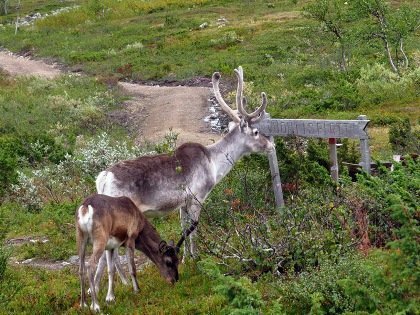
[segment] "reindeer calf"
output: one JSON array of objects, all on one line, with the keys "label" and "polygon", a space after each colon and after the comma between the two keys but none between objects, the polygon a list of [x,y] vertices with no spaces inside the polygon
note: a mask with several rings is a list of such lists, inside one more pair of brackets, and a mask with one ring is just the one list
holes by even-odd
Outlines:
[{"label": "reindeer calf", "polygon": [[81,306],[86,307],[86,300],[84,279],[85,271],[85,257],[86,247],[89,241],[93,244],[93,252],[89,260],[88,271],[88,278],[92,299],[91,310],[100,311],[97,295],[97,289],[94,282],[94,276],[99,259],[106,249],[109,272],[108,292],[106,298],[107,302],[114,300],[113,283],[115,270],[114,253],[121,245],[126,247],[127,258],[134,291],[138,292],[139,288],[136,276],[136,269],[134,261],[134,247],[145,253],[159,269],[161,274],[168,282],[173,283],[178,280],[178,265],[179,261],[177,255],[185,236],[178,242],[177,246],[173,246],[173,242],[169,244],[162,240],[156,230],[147,220],[143,214],[128,197],[112,197],[100,194],[96,194],[87,198],[76,212],[76,227],[78,252],[80,260],[79,271],[81,286]]}]

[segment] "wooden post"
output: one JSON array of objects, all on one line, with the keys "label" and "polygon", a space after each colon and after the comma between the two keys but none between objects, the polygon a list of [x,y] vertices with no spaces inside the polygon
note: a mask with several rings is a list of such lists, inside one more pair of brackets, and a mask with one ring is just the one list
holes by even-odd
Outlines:
[{"label": "wooden post", "polygon": [[332,179],[337,182],[338,180],[338,176],[339,172],[337,156],[337,143],[336,138],[329,138],[329,156],[331,164],[330,171]]},{"label": "wooden post", "polygon": [[[284,206],[284,201],[282,189],[280,176],[277,157],[276,152],[276,150],[274,150],[268,154],[269,163],[271,172],[272,182],[273,189],[275,197],[276,207],[279,208]],[[270,139],[274,144],[274,140],[272,136],[271,135]]]},{"label": "wooden post", "polygon": [[[365,172],[369,174],[371,173],[371,168],[370,153],[368,140],[368,136],[364,137],[366,138],[360,138],[360,142],[361,160],[360,164]],[[359,115],[357,119],[360,120],[367,120],[367,116],[365,115]]]}]

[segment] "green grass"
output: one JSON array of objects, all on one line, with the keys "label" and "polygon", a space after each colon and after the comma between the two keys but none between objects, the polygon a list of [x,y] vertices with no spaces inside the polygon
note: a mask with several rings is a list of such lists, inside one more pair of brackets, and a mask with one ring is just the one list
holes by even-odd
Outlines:
[{"label": "green grass", "polygon": [[[136,295],[130,286],[124,286],[118,281],[115,288],[116,302],[108,305],[105,302],[106,288],[106,281],[102,282],[101,290],[99,296],[102,311],[107,314],[212,314],[219,313],[224,303],[223,297],[211,292],[212,280],[202,276],[192,262],[180,268],[180,281],[174,286],[167,284],[161,277],[154,266],[137,273],[141,291]],[[81,311],[79,303],[80,285],[75,267],[68,267],[60,271],[49,271],[35,268],[21,267],[15,267],[8,274],[6,279],[12,283],[19,283],[21,286],[18,291],[0,310],[0,314],[91,314],[89,310]]]},{"label": "green grass", "polygon": [[78,135],[91,136],[102,130],[110,133],[121,134],[121,128],[107,118],[106,113],[116,109],[121,99],[118,94],[107,90],[105,86],[94,80],[86,77],[77,77],[65,75],[56,80],[49,80],[34,78],[23,78],[13,79],[0,73],[0,109],[1,113],[0,120],[0,135],[14,135],[18,137],[26,137],[30,135],[35,138],[41,135],[48,135],[64,145],[73,145]]}]

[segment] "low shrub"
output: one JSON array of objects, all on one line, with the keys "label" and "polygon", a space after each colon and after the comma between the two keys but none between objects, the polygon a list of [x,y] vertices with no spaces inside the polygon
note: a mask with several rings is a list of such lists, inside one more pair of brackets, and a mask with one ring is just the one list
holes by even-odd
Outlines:
[{"label": "low shrub", "polygon": [[375,64],[369,67],[369,65],[361,69],[360,78],[356,80],[356,86],[364,105],[377,105],[385,101],[389,102],[405,100],[411,100],[417,97],[416,93],[416,82],[418,82],[420,74],[420,70],[418,69],[411,72],[405,73],[401,76],[393,72],[383,65],[381,64]]},{"label": "low shrub", "polygon": [[12,185],[12,193],[16,201],[31,211],[39,211],[46,204],[50,202],[58,203],[67,202],[72,202],[86,196],[86,191],[94,191],[94,179],[99,172],[118,161],[126,159],[131,159],[146,154],[143,150],[135,146],[130,146],[125,142],[117,142],[113,143],[110,138],[106,133],[102,133],[98,137],[85,141],[79,138],[78,148],[76,148],[73,155],[66,154],[63,159],[57,164],[42,165],[42,168],[33,170],[26,172],[19,171],[16,183]]},{"label": "low shrub", "polygon": [[[344,255],[331,260],[324,260],[316,268],[305,271],[290,279],[284,278],[279,279],[276,283],[277,290],[280,297],[278,301],[283,307],[287,314],[350,314],[355,311],[366,311],[370,313],[376,309],[376,300],[372,298],[374,290],[369,281],[364,264],[364,260],[361,256]],[[350,283],[353,284],[357,283],[360,293],[363,289],[365,294],[356,304],[354,300],[356,293],[350,294]]]},{"label": "low shrub", "polygon": [[302,177],[310,179],[318,170],[326,170],[316,162],[307,162],[308,168],[298,169],[298,173],[307,171],[312,166],[312,175],[297,175],[299,186],[287,185],[290,189],[285,207],[279,210],[275,209],[273,199],[269,169],[260,167],[254,163],[250,166],[238,165],[214,190],[207,200],[202,210],[199,233],[199,246],[201,250],[216,258],[225,267],[227,272],[237,274],[245,274],[256,279],[266,272],[273,272],[281,274],[298,273],[318,265],[321,260],[339,256],[352,249],[359,240],[352,239],[354,229],[352,212],[346,203],[335,195],[334,186],[327,182],[323,184],[319,183],[314,187],[304,181]]},{"label": "low shrub", "polygon": [[215,263],[211,259],[199,261],[199,267],[201,271],[212,279],[216,281],[216,285],[211,289],[215,292],[223,296],[227,301],[227,306],[222,309],[222,314],[260,314],[260,309],[263,304],[262,296],[258,290],[256,289],[248,278],[244,277],[237,279],[231,276],[224,276]]},{"label": "low shrub", "polygon": [[17,167],[18,163],[17,156],[14,146],[15,138],[2,136],[0,139],[0,199],[9,186],[9,185],[15,183],[17,179]]},{"label": "low shrub", "polygon": [[1,283],[4,277],[6,271],[8,259],[9,257],[9,252],[5,247],[4,245],[3,245],[7,230],[7,225],[6,227],[4,215],[2,210],[0,207],[0,283]]},{"label": "low shrub", "polygon": [[209,45],[218,49],[224,49],[231,46],[238,44],[238,43],[242,42],[242,38],[234,31],[229,31],[227,32],[226,32],[221,36],[215,39],[211,39],[209,44],[211,44]]},{"label": "low shrub", "polygon": [[[358,181],[355,188],[351,188],[366,200],[366,205],[368,208],[370,226],[371,226],[370,236],[372,243],[378,246],[384,246],[385,244],[398,238],[396,233],[403,223],[404,213],[416,221],[419,219],[415,217],[415,210],[420,202],[418,192],[420,189],[420,167],[418,161],[409,159],[404,165],[397,163],[394,164],[394,170],[391,172],[384,167],[380,167],[377,176],[373,177],[362,174],[358,176]],[[400,207],[394,208],[400,211],[396,213],[391,206],[395,200]]]},{"label": "low shrub", "polygon": [[390,126],[389,133],[389,141],[394,151],[401,154],[409,153],[413,153],[420,152],[420,133],[413,133],[412,130],[409,119],[407,117],[406,119],[402,119],[395,123]]}]

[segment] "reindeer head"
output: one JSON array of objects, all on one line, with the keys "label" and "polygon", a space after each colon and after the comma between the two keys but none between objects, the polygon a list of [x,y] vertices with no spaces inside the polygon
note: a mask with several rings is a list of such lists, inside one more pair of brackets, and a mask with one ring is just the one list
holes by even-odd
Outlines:
[{"label": "reindeer head", "polygon": [[182,234],[181,238],[175,246],[173,241],[171,240],[168,245],[165,241],[161,241],[159,245],[159,251],[162,256],[162,266],[160,269],[161,274],[169,283],[173,284],[179,280],[178,268],[179,262],[178,255],[180,248],[186,237],[194,231],[198,223],[197,221],[194,221],[190,227],[186,230]]},{"label": "reindeer head", "polygon": [[165,241],[161,241],[159,247],[159,251],[161,255],[161,266],[160,271],[161,275],[165,278],[165,280],[172,284],[174,284],[179,278],[178,269],[179,261],[177,253],[178,253],[173,241],[170,241],[168,245]]},{"label": "reindeer head", "polygon": [[[219,88],[220,73],[215,72],[212,77],[212,82],[215,95],[217,100],[224,111],[231,117],[232,121],[229,125],[229,132],[240,132],[242,136],[239,138],[245,148],[246,147],[248,152],[268,152],[274,150],[274,145],[269,138],[259,132],[259,130],[252,126],[266,116],[265,110],[267,105],[267,98],[264,92],[261,93],[262,101],[261,105],[252,113],[247,113],[245,109],[246,100],[243,94],[244,81],[243,74],[243,70],[240,66],[234,70],[238,80],[236,99],[237,111],[228,106],[222,97]],[[238,145],[242,145],[239,142]]]}]

